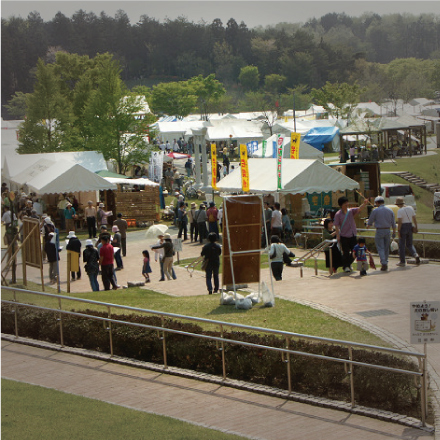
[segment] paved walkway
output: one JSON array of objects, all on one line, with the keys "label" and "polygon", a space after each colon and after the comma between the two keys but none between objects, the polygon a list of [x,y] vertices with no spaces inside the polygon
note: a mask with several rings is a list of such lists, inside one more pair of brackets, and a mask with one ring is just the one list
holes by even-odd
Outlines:
[{"label": "paved walkway", "polygon": [[[349,275],[340,273],[330,278],[327,273],[320,272],[316,276],[313,269],[305,269],[303,279],[297,268],[285,268],[282,282],[274,283],[275,296],[307,304],[353,322],[393,343],[398,347],[423,352],[423,346],[410,344],[409,302],[428,300],[440,300],[439,283],[440,265],[424,264],[418,266],[396,267],[397,259],[392,259],[388,273],[369,271],[369,276],[361,278],[355,273]],[[222,429],[235,431],[239,426],[246,431],[240,431],[243,435],[265,439],[276,438],[292,438],[292,432],[307,427],[307,439],[317,439],[333,431],[341,433],[334,438],[366,439],[371,438],[422,438],[428,434],[421,431],[409,434],[409,429],[395,425],[385,428],[382,422],[359,418],[350,429],[355,429],[346,435],[346,421],[350,426],[354,416],[338,412],[330,417],[325,409],[322,414],[316,409],[296,409],[295,403],[268,397],[235,397],[228,401],[228,406],[233,401],[245,402],[252,401],[251,408],[251,428],[240,422],[225,426],[231,418],[229,413],[222,416],[223,401],[217,395],[236,391],[221,388],[214,393],[210,385],[200,384],[201,388],[207,387],[210,391],[204,394],[200,402],[193,406],[209,408],[207,397],[217,397],[216,403],[212,402],[213,408],[219,408],[206,414],[204,408],[186,409],[179,415],[170,410],[168,415]],[[178,296],[207,295],[204,274],[197,270],[191,277],[185,269],[176,266],[177,280],[160,282],[158,263],[152,262],[152,282],[146,287],[164,293]],[[124,271],[117,272],[119,285],[129,281],[141,281],[142,250],[150,247],[144,238],[145,230],[129,234],[128,245],[128,256],[124,260]],[[440,384],[440,344],[432,344],[427,347],[431,376],[431,387],[439,396]],[[49,359],[55,365],[60,365],[56,358],[65,354],[52,353],[38,355],[20,354],[13,355],[22,357],[21,367],[30,370],[17,380],[32,381],[30,374],[33,369],[33,362],[40,358]],[[196,258],[200,253],[201,245],[184,242],[181,258]],[[88,280],[84,273],[83,278],[71,284],[71,292],[90,291]],[[254,432],[253,427],[261,418],[266,424],[276,428],[282,433],[273,436],[262,426]],[[25,348],[7,344],[10,348],[2,356],[4,367],[14,352],[21,352]],[[191,390],[191,400],[195,395],[200,396],[199,385],[181,385],[177,388]],[[83,365],[91,360],[70,358],[69,364],[77,365],[80,372]],[[38,282],[39,273],[33,268],[28,270],[29,278]],[[262,270],[262,279],[270,286],[269,270]],[[100,371],[120,368],[106,363],[104,367],[95,368]],[[149,411],[166,414],[164,406],[159,405],[160,410],[141,408]],[[49,384],[57,368],[53,368],[47,378]],[[45,264],[44,271],[46,283],[48,268]],[[61,267],[65,267],[64,256],[62,252]],[[9,377],[14,368],[7,375],[2,367],[2,375]],[[87,372],[86,383],[93,383]],[[124,290],[117,290],[114,295],[124,294]],[[175,383],[176,378],[169,378],[169,383]],[[282,421],[278,419],[277,413],[283,414]],[[240,414],[241,408],[230,413]],[[264,408],[263,414],[259,414],[258,408]],[[129,376],[137,376],[133,369]],[[65,291],[66,281],[60,287]],[[102,399],[109,400],[105,392]],[[269,403],[261,404],[259,398]],[[69,379],[74,373],[66,373]],[[170,394],[168,402],[174,401]],[[296,255],[300,254],[301,250],[295,250]],[[98,291],[95,299],[100,300]],[[116,381],[113,386],[120,387]]]}]

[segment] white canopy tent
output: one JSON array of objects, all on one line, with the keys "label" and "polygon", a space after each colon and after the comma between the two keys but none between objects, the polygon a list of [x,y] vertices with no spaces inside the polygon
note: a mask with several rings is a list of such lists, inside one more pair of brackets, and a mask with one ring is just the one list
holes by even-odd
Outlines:
[{"label": "white canopy tent", "polygon": [[[299,155],[299,159],[315,159],[319,160],[324,161],[324,156],[323,152],[304,142],[300,142]],[[277,142],[278,135],[274,134],[266,140],[267,144],[264,157],[267,158],[273,158],[273,141]],[[290,136],[285,136],[283,143],[283,157],[290,158]],[[262,157],[263,152],[262,141],[258,145],[258,150],[253,152],[252,155],[254,157]]]},{"label": "white canopy tent", "polygon": [[110,177],[104,177],[104,179],[113,184],[122,184],[132,186],[136,185],[153,186],[160,186],[159,183],[156,183],[146,178],[129,179]]},{"label": "white canopy tent", "polygon": [[40,195],[47,194],[65,193],[87,191],[93,191],[113,189],[117,189],[116,185],[109,182],[95,173],[83,167],[83,166],[66,161],[58,161],[25,183],[30,191]]},{"label": "white canopy tent", "polygon": [[2,165],[2,178],[8,180],[17,175],[36,163],[43,163],[45,160],[53,162],[66,161],[72,164],[78,164],[90,171],[94,172],[107,169],[107,164],[102,153],[94,151],[79,151],[77,152],[65,152],[49,153],[27,154],[15,154],[5,156]]},{"label": "white canopy tent", "polygon": [[[319,161],[320,160],[296,159],[283,159],[281,169],[281,191],[277,187],[277,159],[270,158],[262,159],[251,159],[248,160],[250,188],[250,192],[261,193],[279,193],[300,194],[318,192],[338,191],[351,190],[359,188],[359,183],[349,178]],[[232,192],[242,192],[241,169],[237,167],[234,171],[218,182],[217,186],[221,191]]]}]

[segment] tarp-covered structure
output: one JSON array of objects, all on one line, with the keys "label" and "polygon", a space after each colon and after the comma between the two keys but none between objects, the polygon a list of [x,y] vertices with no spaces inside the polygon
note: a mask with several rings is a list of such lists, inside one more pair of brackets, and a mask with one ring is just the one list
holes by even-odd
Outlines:
[{"label": "tarp-covered structure", "polygon": [[46,194],[67,193],[106,190],[117,188],[115,184],[109,182],[95,173],[88,170],[81,165],[72,163],[67,161],[57,161],[47,168],[45,171],[38,174],[25,183],[29,191],[41,195]]},{"label": "tarp-covered structure", "polygon": [[[323,161],[324,156],[321,151],[306,143],[301,140],[300,144],[299,153],[299,159],[317,159]],[[278,135],[274,134],[266,140],[266,149],[264,153],[264,158],[273,158],[274,156],[273,142],[277,143]],[[284,137],[283,144],[283,158],[290,158],[290,137]],[[258,149],[252,153],[252,157],[263,157],[263,145],[261,141],[258,145]],[[276,152],[275,155],[276,158]]]},{"label": "tarp-covered structure", "polygon": [[[277,160],[272,158],[260,159],[252,158],[248,160],[250,192],[261,193],[272,193],[301,194],[307,193],[352,190],[359,188],[359,183],[347,177],[341,173],[331,168],[318,160],[298,159],[283,159],[281,165],[281,189],[278,189]],[[219,181],[217,185],[220,191],[231,192],[242,192],[241,168],[237,168],[231,173]]]}]

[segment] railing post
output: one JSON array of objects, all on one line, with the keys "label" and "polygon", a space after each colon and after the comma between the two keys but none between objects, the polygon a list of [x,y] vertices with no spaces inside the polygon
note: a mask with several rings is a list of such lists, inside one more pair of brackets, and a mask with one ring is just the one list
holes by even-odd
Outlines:
[{"label": "railing post", "polygon": [[60,334],[60,343],[63,348],[64,346],[63,327],[63,319],[61,311],[62,309],[61,300],[60,296],[58,299],[60,313],[59,311]]},{"label": "railing post", "polygon": [[318,275],[318,260],[316,256],[314,259],[315,277],[316,276]]},{"label": "railing post", "polygon": [[[108,321],[108,326],[107,330],[109,331],[109,336],[110,350],[110,354],[112,358],[114,353],[113,351],[112,332],[112,322],[110,321]],[[111,318],[111,306],[108,306],[108,316],[110,320]]]},{"label": "railing post", "polygon": [[[352,363],[350,362],[349,368],[350,382],[351,402],[351,407],[354,408],[355,404],[354,384],[354,368]],[[353,362],[352,348],[350,345],[349,350],[349,360]]]},{"label": "railing post", "polygon": [[[287,353],[287,357],[286,361],[287,367],[288,388],[289,394],[292,392],[291,379],[291,370],[290,353]],[[289,350],[289,339],[290,338],[286,337],[286,349]]]},{"label": "railing post", "polygon": [[[166,343],[166,333],[163,329],[162,333],[163,351],[164,367],[165,369],[168,368],[167,363]],[[161,317],[162,327],[164,327],[164,318],[163,316]]]},{"label": "railing post", "polygon": [[[15,337],[18,338],[18,318],[17,314],[18,312],[17,310],[18,308],[17,303],[14,307],[14,311],[15,329]],[[14,302],[17,302],[16,296],[16,292],[14,289]]]},{"label": "railing post", "polygon": [[[226,380],[226,375],[225,356],[225,348],[224,341],[222,340],[220,349],[222,354],[222,363],[223,379]],[[223,326],[221,323],[220,328],[221,335],[222,339],[224,337],[223,330]]]}]

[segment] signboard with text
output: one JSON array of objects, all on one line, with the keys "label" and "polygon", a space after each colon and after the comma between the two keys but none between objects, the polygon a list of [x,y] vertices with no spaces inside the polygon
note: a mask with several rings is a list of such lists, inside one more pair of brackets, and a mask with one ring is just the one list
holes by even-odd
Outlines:
[{"label": "signboard with text", "polygon": [[243,192],[248,192],[250,187],[249,176],[248,163],[247,150],[247,146],[244,144],[240,144],[240,160],[241,170],[242,184],[242,188]]},{"label": "signboard with text", "polygon": [[410,304],[411,336],[411,344],[430,343],[440,343],[440,318],[439,314],[440,308],[440,301],[423,301],[419,302],[414,302]]},{"label": "signboard with text", "polygon": [[290,158],[293,159],[298,159],[299,157],[299,150],[301,134],[299,133],[292,132],[291,134],[290,151]]},{"label": "signboard with text", "polygon": [[212,142],[211,147],[211,163],[212,187],[213,189],[217,189],[217,163],[216,144]]},{"label": "signboard with text", "polygon": [[283,148],[283,144],[284,138],[281,136],[279,136],[277,142],[277,189],[280,190],[282,189],[282,168]]}]

